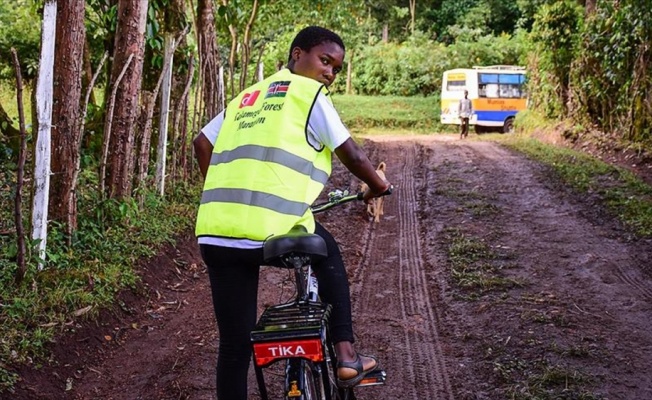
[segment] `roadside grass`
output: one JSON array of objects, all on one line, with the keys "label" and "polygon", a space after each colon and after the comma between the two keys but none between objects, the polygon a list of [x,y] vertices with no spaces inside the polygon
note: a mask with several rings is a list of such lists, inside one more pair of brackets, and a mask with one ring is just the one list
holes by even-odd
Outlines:
[{"label": "roadside grass", "polygon": [[[14,120],[14,126],[18,129],[18,111],[16,93],[16,88],[8,82],[0,80],[0,102],[9,116]],[[31,92],[31,88],[28,86],[24,87],[22,95],[25,118],[27,119],[26,124],[29,124],[29,120],[31,115],[31,104],[30,100]]]},{"label": "roadside grass", "polygon": [[447,253],[451,269],[451,277],[455,285],[462,289],[473,292],[474,297],[493,291],[506,290],[511,288],[525,286],[525,282],[521,280],[502,276],[500,272],[504,269],[515,267],[503,261],[506,257],[497,253],[483,240],[466,234],[455,228],[448,228],[444,230],[445,239],[448,244]]},{"label": "roadside grass", "polygon": [[[154,255],[161,244],[173,242],[176,234],[189,230],[195,217],[196,201],[199,197],[199,188],[178,182],[164,200],[153,193],[147,193],[142,210],[135,200],[120,202],[110,200],[102,202],[97,197],[97,185],[90,182],[81,182],[79,227],[69,247],[58,225],[50,224],[45,269],[38,271],[39,260],[34,250],[36,244],[26,239],[29,252],[27,259],[28,271],[23,283],[17,286],[14,281],[16,270],[16,233],[13,214],[13,189],[9,181],[13,173],[0,170],[0,187],[11,187],[0,195],[0,316],[0,393],[11,390],[17,378],[10,365],[23,364],[42,365],[47,356],[46,347],[56,335],[63,333],[77,321],[95,318],[100,309],[116,307],[115,294],[124,289],[135,288],[139,279],[137,265],[140,258]],[[7,165],[0,165],[3,170]]]},{"label": "roadside grass", "polygon": [[583,390],[582,387],[591,383],[593,379],[577,370],[561,365],[551,365],[541,362],[542,365],[533,365],[529,368],[524,380],[516,382],[509,386],[506,393],[510,399],[535,400],[597,400],[602,398],[598,395]]},{"label": "roadside grass", "polygon": [[[485,355],[490,361],[497,379],[503,383],[504,398],[516,400],[597,400],[603,397],[585,390],[584,387],[589,386],[595,381],[595,377],[586,374],[562,360],[553,361],[545,356],[542,358],[524,359],[513,353],[507,345],[508,341],[503,342],[501,338],[489,337],[484,351]],[[572,355],[564,350],[558,349],[555,353],[567,356],[571,358],[590,358],[593,354],[586,349],[581,355]],[[538,343],[533,344],[525,343],[526,347],[538,347]]]},{"label": "roadside grass", "polygon": [[522,135],[500,137],[496,140],[551,168],[555,175],[566,185],[583,194],[596,198],[625,225],[632,229],[638,235],[644,237],[652,237],[652,188],[641,180],[633,173],[623,168],[611,165],[584,153],[578,152],[570,149],[553,146]]},{"label": "roadside grass", "polygon": [[[16,98],[16,86],[9,82],[0,80],[0,102],[9,116],[12,120],[14,128],[18,129],[18,102]],[[32,123],[32,104],[31,100],[32,90],[31,86],[25,85],[23,88],[23,111],[25,114],[25,125],[28,131]]]},{"label": "roadside grass", "polygon": [[420,97],[376,96],[350,95],[341,95],[335,94],[333,98],[333,103],[344,123],[354,133],[363,133],[426,134],[441,131],[442,127],[440,123],[440,102],[438,96]]}]

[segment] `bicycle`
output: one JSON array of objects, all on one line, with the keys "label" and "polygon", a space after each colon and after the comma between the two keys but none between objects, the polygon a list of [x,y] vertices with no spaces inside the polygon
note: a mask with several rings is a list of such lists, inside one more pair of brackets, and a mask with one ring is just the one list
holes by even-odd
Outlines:
[{"label": "bicycle", "polygon": [[[339,388],[336,383],[337,360],[328,330],[328,324],[331,306],[320,301],[318,297],[318,283],[312,272],[312,263],[316,258],[327,256],[326,245],[320,236],[308,233],[302,228],[295,228],[286,234],[273,237],[265,241],[264,254],[266,265],[294,270],[296,289],[296,296],[292,301],[268,307],[261,316],[251,334],[255,372],[260,394],[262,400],[269,400],[263,370],[280,361],[285,361],[284,400],[355,400],[353,388]],[[362,200],[363,193],[349,195],[347,191],[336,190],[330,193],[328,201],[311,207],[314,214],[322,212],[339,205],[356,200]],[[385,384],[386,372],[380,368],[366,375],[355,387],[378,385]],[[391,188],[383,195],[391,194]]]}]

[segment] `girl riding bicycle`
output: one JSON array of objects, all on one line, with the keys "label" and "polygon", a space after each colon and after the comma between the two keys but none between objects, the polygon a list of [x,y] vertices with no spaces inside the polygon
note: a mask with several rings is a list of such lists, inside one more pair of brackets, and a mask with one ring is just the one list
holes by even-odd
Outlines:
[{"label": "girl riding bicycle", "polygon": [[391,186],[378,176],[368,158],[353,140],[330,102],[327,89],[341,70],[346,48],[338,34],[324,28],[312,26],[301,30],[294,39],[290,48],[287,68],[246,89],[230,102],[227,109],[206,125],[194,141],[196,156],[205,181],[197,219],[196,233],[203,258],[208,268],[214,308],[220,337],[217,366],[217,396],[219,400],[247,400],[247,376],[251,355],[250,333],[256,322],[259,269],[263,261],[262,245],[267,237],[287,233],[296,224],[325,238],[329,257],[314,266],[321,298],[333,307],[330,328],[338,360],[338,385],[345,387],[354,386],[367,374],[380,366],[374,357],[360,355],[354,350],[349,285],[339,248],[333,236],[315,220],[309,208],[319,195],[331,173],[331,152],[335,153],[342,163],[370,188],[363,196],[366,202],[386,191]]}]

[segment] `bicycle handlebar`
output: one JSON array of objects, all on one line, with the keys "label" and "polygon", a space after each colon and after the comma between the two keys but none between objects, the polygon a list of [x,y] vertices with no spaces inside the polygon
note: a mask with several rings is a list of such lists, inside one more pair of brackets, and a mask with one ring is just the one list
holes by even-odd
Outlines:
[{"label": "bicycle handlebar", "polygon": [[[327,202],[318,204],[311,206],[311,209],[314,214],[320,213],[336,206],[356,200],[363,200],[364,192],[360,192],[355,194],[349,195],[348,190],[343,191],[338,189],[333,191],[328,194],[329,199]],[[388,189],[378,197],[380,197],[392,194],[393,190],[393,186],[391,184]]]}]

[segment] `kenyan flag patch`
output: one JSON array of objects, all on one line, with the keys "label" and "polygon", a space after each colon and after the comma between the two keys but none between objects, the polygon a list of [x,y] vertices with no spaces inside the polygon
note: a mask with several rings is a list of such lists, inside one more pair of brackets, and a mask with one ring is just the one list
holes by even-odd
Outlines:
[{"label": "kenyan flag patch", "polygon": [[278,97],[285,97],[287,93],[289,86],[291,82],[289,81],[275,81],[277,82],[272,82],[268,88],[266,93],[265,98]]}]

